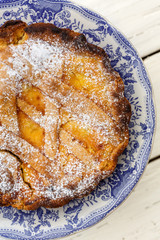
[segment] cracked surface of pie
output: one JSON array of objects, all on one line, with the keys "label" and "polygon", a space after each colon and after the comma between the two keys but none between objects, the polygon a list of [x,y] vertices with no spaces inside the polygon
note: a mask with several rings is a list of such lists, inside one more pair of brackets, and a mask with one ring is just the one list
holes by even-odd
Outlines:
[{"label": "cracked surface of pie", "polygon": [[101,48],[88,43],[83,35],[67,29],[60,29],[51,24],[37,23],[29,26],[25,23],[20,21],[8,21],[0,29],[0,206],[6,206],[10,205],[19,209],[32,210],[41,206],[48,207],[57,207],[62,206],[73,199],[82,197],[90,193],[97,185],[99,181],[110,175],[115,169],[118,156],[123,152],[129,141],[128,125],[131,113],[130,105],[124,95],[124,84],[118,73],[111,68],[107,55]]}]

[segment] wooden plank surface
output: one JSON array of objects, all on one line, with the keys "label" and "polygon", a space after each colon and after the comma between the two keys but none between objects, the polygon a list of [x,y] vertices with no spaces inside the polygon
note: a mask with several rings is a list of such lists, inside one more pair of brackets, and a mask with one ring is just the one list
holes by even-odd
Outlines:
[{"label": "wooden plank surface", "polygon": [[150,157],[150,159],[160,156],[160,52],[149,57],[144,60],[144,63],[148,72],[152,86],[153,92],[153,97],[155,105],[156,115],[156,127],[152,145],[152,149]]},{"label": "wooden plank surface", "polygon": [[143,57],[156,51],[160,50],[160,0],[102,0],[74,0],[75,3],[85,6],[93,10],[102,15],[112,23],[131,40],[131,41],[137,49],[141,57]]},{"label": "wooden plank surface", "polygon": [[160,182],[160,159],[159,159],[148,164],[143,176],[135,189],[125,202],[121,206],[102,221],[90,228],[86,230],[80,232],[68,237],[64,238],[64,240],[112,240],[160,240],[160,188],[159,190]]}]

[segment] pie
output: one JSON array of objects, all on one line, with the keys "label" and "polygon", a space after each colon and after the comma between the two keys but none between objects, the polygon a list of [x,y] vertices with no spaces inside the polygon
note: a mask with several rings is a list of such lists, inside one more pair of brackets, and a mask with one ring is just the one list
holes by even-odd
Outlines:
[{"label": "pie", "polygon": [[25,22],[12,20],[5,23],[0,29],[0,206],[6,206],[10,205],[19,209],[32,210],[42,206],[49,208],[62,206],[73,199],[85,196],[95,189],[99,182],[110,175],[115,169],[118,157],[124,150],[128,144],[129,138],[128,126],[131,114],[130,104],[124,95],[124,84],[119,74],[112,69],[107,55],[103,49],[87,42],[84,35],[68,29],[60,29],[52,24],[44,23],[37,23],[28,26]]}]

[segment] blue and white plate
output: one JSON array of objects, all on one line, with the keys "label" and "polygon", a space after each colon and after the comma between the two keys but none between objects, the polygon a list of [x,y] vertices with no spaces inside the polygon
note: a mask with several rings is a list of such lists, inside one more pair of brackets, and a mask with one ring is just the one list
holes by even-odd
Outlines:
[{"label": "blue and white plate", "polygon": [[87,37],[88,41],[102,47],[108,54],[113,68],[121,75],[125,85],[125,95],[131,104],[132,112],[131,120],[129,125],[130,133],[129,145],[119,159],[115,172],[107,179],[102,181],[96,189],[88,196],[82,199],[72,201],[63,207],[56,209],[50,209],[40,208],[35,211],[24,211],[15,209],[11,207],[4,207],[0,208],[0,236],[12,239],[23,239],[43,240],[62,237],[70,234],[78,230],[81,230],[93,225],[102,219],[120,204],[126,198],[138,181],[147,163],[149,156],[155,123],[155,113],[152,98],[152,92],[150,82],[142,62],[134,48],[123,35],[102,17],[91,11],[85,8],[78,6],[70,1],[62,0],[0,0],[0,24],[12,19],[20,19],[30,24],[37,22],[47,22],[54,23],[57,27],[68,28],[83,33]]}]

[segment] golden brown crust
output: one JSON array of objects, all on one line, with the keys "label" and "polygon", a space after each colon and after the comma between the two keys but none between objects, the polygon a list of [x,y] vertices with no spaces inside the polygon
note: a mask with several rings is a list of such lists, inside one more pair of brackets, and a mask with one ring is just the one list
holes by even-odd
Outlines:
[{"label": "golden brown crust", "polygon": [[27,24],[19,20],[13,21],[15,20],[10,20],[12,21],[8,21],[1,26],[0,31],[0,46],[2,47],[9,44],[16,44],[23,38],[25,31],[24,33],[24,29],[27,25]]},{"label": "golden brown crust", "polygon": [[[6,206],[11,205],[19,209],[34,210],[41,206],[48,207],[57,207],[62,206],[75,198],[83,197],[95,189],[99,181],[110,175],[115,169],[118,157],[128,145],[129,138],[128,125],[131,115],[131,108],[129,102],[124,96],[124,84],[119,74],[112,69],[107,55],[103,49],[87,42],[85,35],[66,29],[61,29],[51,24],[38,23],[30,25],[18,20],[6,22],[0,29],[0,78],[6,81],[1,83],[0,95],[6,91],[6,96],[2,97],[0,119],[1,124],[0,135],[0,162],[5,181],[0,178],[0,206]],[[54,121],[47,122],[51,115]],[[39,63],[34,57],[39,56]],[[42,48],[37,55],[38,48]],[[49,59],[45,63],[47,54]],[[9,159],[10,165],[5,159]]]}]

